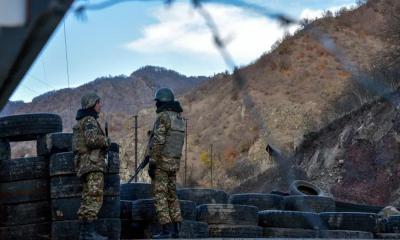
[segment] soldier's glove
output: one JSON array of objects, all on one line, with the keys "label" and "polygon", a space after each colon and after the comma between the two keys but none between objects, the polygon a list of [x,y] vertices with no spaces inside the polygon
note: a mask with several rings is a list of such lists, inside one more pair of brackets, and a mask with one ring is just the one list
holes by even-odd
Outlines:
[{"label": "soldier's glove", "polygon": [[156,167],[156,163],[155,161],[151,159],[149,162],[148,173],[148,174],[152,180],[153,179],[155,178]]}]

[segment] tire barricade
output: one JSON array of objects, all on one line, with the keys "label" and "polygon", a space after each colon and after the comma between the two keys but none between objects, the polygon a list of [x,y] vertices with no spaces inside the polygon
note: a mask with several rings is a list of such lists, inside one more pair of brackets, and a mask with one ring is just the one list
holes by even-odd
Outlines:
[{"label": "tire barricade", "polygon": [[[151,184],[138,182],[139,183],[125,183],[121,185],[121,212],[121,216],[122,228],[121,239],[138,239],[151,238],[161,230],[161,227],[157,220],[155,209],[152,189]],[[196,206],[195,201],[183,200],[179,200],[182,214],[183,220],[179,234],[179,238],[205,238],[209,236],[209,231],[207,223],[196,221]]]},{"label": "tire barricade", "polygon": [[42,156],[25,158],[11,159],[11,153],[10,142],[25,141],[36,141],[41,138],[50,133],[58,132],[62,130],[62,123],[61,118],[55,114],[40,113],[42,114],[31,114],[7,116],[0,118],[0,239],[5,240],[25,240],[50,239],[51,214],[50,209],[49,169],[49,163],[48,158]]},{"label": "tire barricade", "polygon": [[[31,234],[28,236],[41,236],[40,239],[50,239],[50,204],[49,193],[48,170],[48,163],[46,159],[42,157],[34,157],[30,158],[24,158],[8,160],[2,160],[0,163],[1,170],[0,177],[0,239],[5,240],[10,239],[27,239],[24,234]],[[35,237],[30,238],[35,239]]]},{"label": "tire barricade", "polygon": [[[75,173],[72,149],[72,133],[59,133],[62,128],[60,116],[52,114],[29,114],[0,118],[0,240],[50,240],[79,239],[79,222],[76,218],[81,198],[81,184]],[[224,191],[204,188],[186,188],[177,190],[183,219],[181,227],[180,238],[204,238],[208,237],[257,238],[261,237],[272,238],[322,238],[369,239],[373,238],[392,239],[400,239],[400,216],[394,216],[380,220],[375,213],[381,208],[361,205],[337,202],[323,194],[319,188],[304,181],[294,181],[289,190],[290,194],[278,194],[250,193],[236,194],[229,196]],[[96,231],[110,239],[137,239],[150,238],[161,229],[157,222],[151,185],[147,183],[120,184],[119,171],[119,146],[114,143],[110,147],[108,168],[105,174],[104,201],[95,225]],[[10,141],[29,141],[36,140],[37,157],[11,159]]]},{"label": "tire barricade", "polygon": [[142,239],[146,238],[145,231],[146,225],[140,221],[136,221],[132,219],[132,214],[133,202],[140,199],[147,199],[152,198],[153,194],[151,184],[147,183],[137,182],[131,183],[122,183],[120,187],[121,188],[120,193],[121,203],[120,207],[121,225],[121,239]]}]

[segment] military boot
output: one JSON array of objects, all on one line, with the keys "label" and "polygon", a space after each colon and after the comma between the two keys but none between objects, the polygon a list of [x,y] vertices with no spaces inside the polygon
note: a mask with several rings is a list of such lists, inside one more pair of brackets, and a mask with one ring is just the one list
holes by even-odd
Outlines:
[{"label": "military boot", "polygon": [[173,223],[167,223],[169,224],[164,224],[162,225],[162,229],[158,234],[153,236],[154,239],[168,239],[173,238],[172,235],[172,230],[171,232],[172,226],[171,228],[172,224]]},{"label": "military boot", "polygon": [[172,238],[179,238],[179,234],[181,227],[181,222],[174,222],[172,228]]},{"label": "military boot", "polygon": [[80,233],[79,240],[108,240],[108,238],[103,236],[99,234],[95,231],[95,222],[93,221],[82,221],[81,224],[80,229]]}]

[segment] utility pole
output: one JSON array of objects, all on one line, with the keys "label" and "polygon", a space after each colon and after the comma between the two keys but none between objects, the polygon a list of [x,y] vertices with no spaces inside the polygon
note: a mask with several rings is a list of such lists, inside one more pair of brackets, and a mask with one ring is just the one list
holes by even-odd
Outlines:
[{"label": "utility pole", "polygon": [[187,187],[187,159],[188,143],[188,118],[184,118],[185,122],[185,154],[184,171],[184,186]]},{"label": "utility pole", "polygon": [[211,165],[210,163],[211,167],[210,165],[211,175],[211,188],[213,188],[213,144],[210,144],[210,161]]},{"label": "utility pole", "polygon": [[[136,115],[134,116],[135,122],[135,137],[134,141],[135,145],[134,147],[135,149],[135,169],[137,169],[138,161],[138,115]],[[135,182],[137,182],[137,175],[135,178]]]}]

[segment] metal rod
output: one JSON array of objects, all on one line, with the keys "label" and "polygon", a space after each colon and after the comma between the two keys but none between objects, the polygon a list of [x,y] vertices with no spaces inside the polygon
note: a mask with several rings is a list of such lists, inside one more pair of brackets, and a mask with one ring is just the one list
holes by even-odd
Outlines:
[{"label": "metal rod", "polygon": [[[134,141],[135,145],[135,169],[137,169],[138,163],[138,116],[136,115],[134,116],[135,122],[135,143]],[[138,179],[136,175],[135,180],[136,183]]]}]

